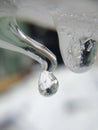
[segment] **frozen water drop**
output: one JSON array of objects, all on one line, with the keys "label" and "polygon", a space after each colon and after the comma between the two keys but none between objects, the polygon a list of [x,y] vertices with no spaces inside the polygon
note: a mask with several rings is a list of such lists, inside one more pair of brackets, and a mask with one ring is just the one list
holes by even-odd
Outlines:
[{"label": "frozen water drop", "polygon": [[[73,25],[71,29],[70,25],[68,25],[68,30],[66,26],[66,29],[62,31],[62,24],[60,29],[60,27],[57,28],[60,44],[60,48],[63,60],[66,66],[67,67],[72,71],[77,73],[81,73],[86,71],[90,69],[91,67],[95,62],[96,57],[97,53],[97,39],[95,34],[97,34],[97,32],[93,31],[93,33],[91,28],[91,31],[89,31],[90,25],[88,26],[84,24],[82,24],[86,26],[81,27],[80,21],[77,26],[73,27]],[[82,28],[79,28],[80,27]]]},{"label": "frozen water drop", "polygon": [[55,76],[54,76],[52,72],[45,71],[44,70],[41,74],[39,81],[39,93],[40,91],[41,95],[46,96],[50,96],[56,93],[58,89],[58,81]]},{"label": "frozen water drop", "polygon": [[[62,57],[66,67],[70,69],[72,71],[77,73],[81,73],[86,71],[90,69],[94,63],[96,58],[97,50],[98,32],[98,28],[97,30],[98,24],[98,23],[95,19],[97,18],[97,15],[93,13],[88,12],[88,9],[86,8],[85,7],[86,13],[83,8],[82,9],[79,13],[79,8],[81,8],[82,6],[78,8],[78,6],[75,6],[75,10],[73,12],[70,7],[68,10],[67,8],[58,12],[53,14],[54,20],[55,26],[56,24],[56,29],[58,33],[60,49]],[[84,1],[83,5],[85,3]],[[83,39],[83,41],[80,40]],[[73,6],[74,8],[74,5]]]},{"label": "frozen water drop", "polygon": [[72,71],[77,73],[81,73],[86,71],[90,69],[95,62],[97,53],[97,42],[95,40],[91,39],[78,40],[70,39],[71,43],[70,41],[69,44],[66,48],[62,47],[62,44],[61,47],[63,51],[62,52],[63,59],[65,63],[66,66]]},{"label": "frozen water drop", "polygon": [[71,59],[72,57],[72,60],[68,61],[67,61],[69,65],[68,65],[71,70],[78,73],[86,71],[91,68],[91,67],[95,62],[97,50],[97,42],[91,39],[87,39],[83,41],[79,40],[79,43],[77,44],[72,45],[71,48],[71,53],[69,55]]}]

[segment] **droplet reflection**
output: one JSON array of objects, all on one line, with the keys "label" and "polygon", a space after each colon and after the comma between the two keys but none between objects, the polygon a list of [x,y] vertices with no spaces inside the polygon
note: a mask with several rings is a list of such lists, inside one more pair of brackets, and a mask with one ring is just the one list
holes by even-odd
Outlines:
[{"label": "droplet reflection", "polygon": [[53,74],[52,72],[45,71],[44,70],[41,74],[39,81],[39,90],[41,94],[41,95],[46,96],[50,96],[56,93],[58,89],[58,82],[56,78]]},{"label": "droplet reflection", "polygon": [[97,49],[96,43],[97,42],[91,39],[87,40],[85,42],[81,43],[81,58],[80,67],[85,67],[85,66],[89,67],[90,65],[94,64],[96,56],[96,51],[97,51],[96,47]]}]

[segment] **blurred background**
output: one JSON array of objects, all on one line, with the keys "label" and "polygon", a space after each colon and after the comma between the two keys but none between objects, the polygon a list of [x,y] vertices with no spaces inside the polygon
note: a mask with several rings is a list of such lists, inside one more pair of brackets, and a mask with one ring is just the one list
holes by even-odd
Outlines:
[{"label": "blurred background", "polygon": [[[24,55],[9,51],[8,50],[0,49],[0,130],[55,130],[53,129],[60,130],[98,130],[98,78],[97,80],[98,75],[98,71],[97,62],[96,63],[91,70],[85,73],[80,74],[76,74],[68,70],[63,63],[59,48],[59,40],[57,32],[50,18],[50,22],[46,20],[44,21],[45,17],[47,19],[46,15],[41,18],[39,22],[39,13],[35,11],[34,14],[30,14],[33,18],[32,23],[31,21],[18,18],[17,20],[19,25],[24,32],[29,36],[34,39],[42,43],[50,49],[57,57],[58,67],[54,73],[58,79],[59,83],[59,89],[57,93],[53,96],[48,98],[41,96],[38,91],[38,78],[41,72],[40,67],[36,62],[29,58]],[[40,4],[38,6],[40,9]],[[35,7],[37,7],[36,5],[35,3]]]}]

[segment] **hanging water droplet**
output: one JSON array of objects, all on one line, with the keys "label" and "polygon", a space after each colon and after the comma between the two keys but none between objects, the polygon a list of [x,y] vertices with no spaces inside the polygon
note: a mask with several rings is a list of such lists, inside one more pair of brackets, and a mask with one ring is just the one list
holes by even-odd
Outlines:
[{"label": "hanging water droplet", "polygon": [[56,93],[58,89],[58,81],[55,76],[54,76],[52,72],[45,71],[44,70],[41,74],[39,81],[39,91],[42,95],[46,96],[50,96]]}]

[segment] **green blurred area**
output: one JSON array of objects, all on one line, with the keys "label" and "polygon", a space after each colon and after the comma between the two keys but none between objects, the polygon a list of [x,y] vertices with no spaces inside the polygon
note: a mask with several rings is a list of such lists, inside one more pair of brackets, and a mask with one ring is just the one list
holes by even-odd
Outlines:
[{"label": "green blurred area", "polygon": [[32,65],[32,60],[28,57],[24,55],[17,53],[2,49],[0,49],[0,79],[1,79],[7,76],[12,75],[18,72],[21,72],[25,70],[29,67],[30,67],[31,63]]},{"label": "green blurred area", "polygon": [[[0,48],[0,80],[4,78],[10,76],[8,75],[13,75],[17,73],[18,72],[22,72],[27,69],[29,68],[32,63],[32,59],[31,59],[28,57],[22,54],[21,54],[7,50],[3,49]],[[18,20],[18,23],[21,28],[25,33],[29,33],[28,24],[25,22],[21,22],[23,21]],[[1,40],[0,42],[2,42]]]}]

